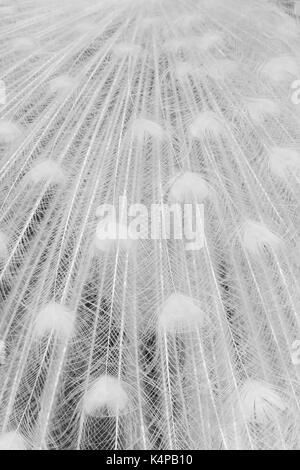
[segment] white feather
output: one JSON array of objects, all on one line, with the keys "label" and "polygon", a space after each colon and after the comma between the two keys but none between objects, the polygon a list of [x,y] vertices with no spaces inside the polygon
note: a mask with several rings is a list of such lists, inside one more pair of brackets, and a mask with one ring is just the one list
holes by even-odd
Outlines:
[{"label": "white feather", "polygon": [[142,52],[142,48],[140,45],[127,42],[121,42],[117,44],[114,47],[113,51],[116,56],[117,57],[123,59],[127,57],[138,57],[141,53]]},{"label": "white feather", "polygon": [[212,136],[225,135],[226,131],[225,123],[220,116],[215,113],[211,111],[207,111],[198,115],[194,120],[190,126],[190,133],[193,138],[197,138],[202,139],[208,136]]},{"label": "white feather", "polygon": [[123,411],[127,408],[129,400],[128,395],[125,390],[123,384],[115,377],[107,375],[103,375],[92,384],[88,390],[86,395],[84,398],[84,410],[86,414],[91,415],[97,415],[97,414],[101,408],[106,407],[112,415],[116,415]]},{"label": "white feather", "polygon": [[298,175],[300,171],[300,153],[296,150],[292,148],[284,147],[276,147],[271,149],[269,153],[269,163],[270,169],[274,175],[284,178],[288,176],[290,172],[295,175]]},{"label": "white feather", "polygon": [[29,37],[18,37],[13,40],[12,46],[15,50],[19,52],[23,52],[23,53],[37,50],[37,45],[33,38]]},{"label": "white feather", "polygon": [[5,341],[1,340],[0,341],[0,366],[1,366],[5,365],[6,361],[6,346]]},{"label": "white feather", "polygon": [[77,83],[75,79],[67,74],[66,74],[55,77],[49,83],[49,90],[51,94],[56,94],[59,96],[64,96],[72,92],[77,85]]},{"label": "white feather", "polygon": [[212,63],[205,66],[207,74],[216,81],[220,81],[221,82],[227,79],[230,79],[237,71],[237,63],[232,60],[228,59],[220,59]]},{"label": "white feather", "polygon": [[34,184],[37,184],[41,182],[46,182],[54,184],[60,184],[64,183],[65,179],[64,173],[62,169],[58,163],[52,160],[43,160],[43,161],[36,163],[29,171],[26,176],[27,180]]},{"label": "white feather", "polygon": [[132,248],[134,245],[135,239],[134,235],[126,224],[117,222],[115,218],[107,217],[98,223],[96,231],[95,242],[97,249],[104,252],[108,252],[117,245],[126,250]]},{"label": "white feather", "polygon": [[279,236],[272,232],[269,228],[264,225],[251,220],[249,220],[244,223],[241,230],[242,238],[243,245],[248,252],[252,254],[257,255],[266,247],[275,250],[283,243]]},{"label": "white feather", "polygon": [[176,176],[172,179],[170,183],[169,196],[169,200],[178,202],[189,203],[202,202],[209,194],[209,188],[207,183],[200,174],[193,172],[186,172]]},{"label": "white feather", "polygon": [[5,433],[1,435],[0,436],[0,450],[5,451],[9,450],[14,451],[22,451],[27,450],[26,448],[26,444],[23,438],[15,431],[10,431],[12,432]]},{"label": "white feather", "polygon": [[197,42],[197,47],[201,50],[208,50],[215,47],[220,46],[224,43],[224,37],[222,33],[216,32],[211,31],[206,33],[202,36],[200,38]]},{"label": "white feather", "polygon": [[0,258],[1,260],[5,260],[8,254],[8,239],[6,234],[1,231],[0,232]]},{"label": "white feather", "polygon": [[286,80],[292,77],[297,77],[299,72],[299,67],[297,62],[295,58],[290,56],[281,56],[279,57],[275,57],[269,60],[263,65],[261,70],[262,76],[272,81],[277,82],[281,82]]},{"label": "white feather", "polygon": [[[300,377],[295,348],[300,337],[299,239],[300,235],[299,112],[291,97],[299,77],[299,23],[274,1],[250,0],[31,0],[0,1],[1,60],[0,153],[0,448],[117,451],[181,454],[193,450],[259,450],[300,449]],[[159,219],[154,207],[170,216],[172,227],[167,238],[160,227],[155,234],[142,230]],[[104,207],[117,209],[120,196],[126,196],[128,213],[102,219]],[[141,210],[141,232],[134,233],[133,212]],[[176,216],[171,209],[186,206],[194,212]],[[198,207],[204,210],[202,226],[194,224]],[[184,232],[192,224],[194,239]]]},{"label": "white feather", "polygon": [[158,321],[159,329],[168,333],[176,333],[193,329],[203,325],[205,314],[201,309],[199,303],[194,299],[179,293],[172,293],[167,299],[161,307],[158,316]]},{"label": "white feather", "polygon": [[268,117],[277,116],[280,114],[280,108],[278,104],[274,101],[269,99],[263,98],[257,98],[255,99],[248,99],[246,102],[246,107],[250,117],[257,124],[262,124]]},{"label": "white feather", "polygon": [[43,337],[44,335],[53,334],[59,337],[66,338],[71,337],[74,332],[74,324],[75,318],[74,313],[67,309],[64,305],[54,302],[50,302],[40,310],[36,316],[34,323],[34,335],[37,337]]},{"label": "white feather", "polygon": [[4,120],[0,120],[0,144],[8,144],[12,143],[18,139],[21,135],[21,131],[18,125],[10,120],[6,120],[2,119]]},{"label": "white feather", "polygon": [[143,142],[146,137],[150,136],[158,140],[163,140],[166,136],[166,132],[160,124],[154,121],[147,119],[143,118],[139,118],[134,121],[131,128],[131,131],[133,135],[139,142]]},{"label": "white feather", "polygon": [[260,423],[264,422],[267,420],[275,419],[280,412],[285,412],[287,405],[277,392],[268,384],[254,380],[248,380],[239,388],[239,397],[241,404],[242,412],[247,422]]}]

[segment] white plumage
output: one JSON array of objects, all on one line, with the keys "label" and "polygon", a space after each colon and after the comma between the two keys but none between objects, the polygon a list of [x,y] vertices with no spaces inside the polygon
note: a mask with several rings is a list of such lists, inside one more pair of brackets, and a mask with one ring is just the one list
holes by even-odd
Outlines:
[{"label": "white plumage", "polygon": [[42,308],[38,313],[34,321],[34,334],[39,337],[48,334],[54,334],[58,336],[62,336],[67,338],[72,336],[74,327],[74,314],[67,309],[62,305],[52,302]]},{"label": "white plumage", "polygon": [[128,396],[123,386],[117,378],[109,376],[101,376],[88,390],[84,402],[84,409],[86,413],[92,415],[97,414],[101,408],[106,407],[111,414],[116,415],[125,410],[128,403]]},{"label": "white plumage", "polygon": [[[300,449],[300,370],[299,359],[300,323],[299,243],[300,233],[300,112],[291,97],[299,78],[300,19],[288,14],[272,0],[52,0],[0,1],[0,344],[0,449],[188,450],[193,449]],[[203,234],[177,237],[166,227],[150,227],[152,221],[159,222],[159,212],[152,212],[153,204],[203,210]],[[116,212],[117,218],[105,217],[104,208],[117,208],[121,195],[128,203],[128,219],[123,206]],[[175,219],[186,229],[196,218],[197,212],[188,211]],[[141,236],[135,236],[133,218],[141,209]],[[176,215],[164,213],[163,223],[174,220]]]}]

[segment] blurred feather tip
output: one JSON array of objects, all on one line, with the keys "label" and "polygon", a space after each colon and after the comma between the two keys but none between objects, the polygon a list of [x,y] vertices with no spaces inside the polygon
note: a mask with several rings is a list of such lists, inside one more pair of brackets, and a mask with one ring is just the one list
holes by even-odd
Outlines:
[{"label": "blurred feather tip", "polygon": [[266,247],[274,250],[278,248],[282,243],[281,238],[264,225],[256,222],[249,220],[243,224],[242,229],[242,240],[244,248],[251,254],[258,255]]},{"label": "blurred feather tip", "polygon": [[274,147],[269,153],[269,167],[273,174],[281,178],[285,178],[292,172],[295,174],[299,174],[300,170],[300,153],[296,150],[292,148],[284,147]]},{"label": "blurred feather tip", "polygon": [[189,331],[197,326],[202,326],[204,322],[205,316],[197,300],[185,295],[177,293],[173,293],[166,300],[159,311],[158,324],[160,331],[173,334]]},{"label": "blurred feather tip", "polygon": [[28,36],[23,36],[25,37],[18,37],[13,40],[12,45],[13,49],[19,52],[31,51],[37,48],[37,42],[32,38]]},{"label": "blurred feather tip", "polygon": [[20,128],[17,124],[10,120],[6,120],[2,119],[1,121],[0,119],[0,144],[10,144],[12,143],[21,137],[22,133],[21,129]]},{"label": "blurred feather tip", "polygon": [[74,333],[75,316],[73,312],[69,311],[64,305],[54,302],[50,302],[39,311],[35,320],[34,325],[34,335],[39,338],[47,335],[52,334],[58,337],[65,338],[70,338]]},{"label": "blurred feather tip", "polygon": [[8,238],[6,234],[2,231],[0,231],[0,259],[2,259],[3,260],[7,258],[8,254]]},{"label": "blurred feather tip", "polygon": [[75,27],[76,32],[80,33],[81,34],[86,34],[91,32],[95,30],[96,26],[96,25],[94,22],[90,21],[80,21]]},{"label": "blurred feather tip", "polygon": [[3,6],[1,3],[0,8],[0,14],[4,16],[8,16],[13,15],[17,13],[17,9],[16,6],[12,5],[3,4]]},{"label": "blurred feather tip", "polygon": [[292,76],[297,76],[299,72],[299,67],[297,62],[294,57],[290,56],[278,56],[280,57],[275,57],[269,60],[262,66],[261,70],[262,76],[272,81],[279,82],[284,81],[288,79]]},{"label": "blurred feather tip", "polygon": [[198,25],[201,21],[202,17],[198,12],[193,13],[195,14],[189,13],[181,13],[178,17],[178,13],[173,19],[172,17],[172,23],[178,27],[182,30],[186,30],[188,32],[194,27]]},{"label": "blurred feather tip", "polygon": [[112,248],[117,247],[127,250],[131,249],[134,244],[135,238],[126,224],[117,222],[114,217],[107,217],[98,223],[96,230],[95,243],[97,249],[103,252],[109,252]]},{"label": "blurred feather tip", "polygon": [[12,432],[3,433],[0,437],[0,450],[26,450],[27,448],[26,444],[24,440],[17,431],[10,431]]},{"label": "blurred feather tip", "polygon": [[205,111],[198,115],[190,125],[190,133],[193,138],[199,139],[203,139],[208,136],[214,136],[223,135],[226,131],[225,123],[221,117],[216,113],[212,111]]},{"label": "blurred feather tip", "polygon": [[73,91],[76,87],[77,86],[77,82],[74,78],[67,74],[63,74],[56,77],[49,81],[49,90],[51,94],[56,94],[59,96],[64,96],[69,93]]},{"label": "blurred feather tip", "polygon": [[240,387],[239,392],[240,403],[243,414],[248,423],[263,423],[269,420],[276,419],[279,413],[284,411],[287,409],[287,405],[277,392],[276,392],[272,386],[263,382],[254,380],[248,380]]},{"label": "blurred feather tip", "polygon": [[30,169],[26,175],[26,179],[32,183],[37,184],[41,182],[47,182],[53,184],[63,184],[65,181],[65,175],[63,170],[60,165],[56,162],[52,160],[48,159],[37,163]]},{"label": "blurred feather tip", "polygon": [[1,366],[5,365],[6,361],[6,344],[4,340],[2,338],[0,341],[0,366]]},{"label": "blurred feather tip", "polygon": [[181,49],[185,47],[186,47],[187,42],[187,38],[171,38],[164,41],[163,48],[166,53],[171,53],[175,54]]},{"label": "blurred feather tip", "polygon": [[202,35],[197,42],[197,47],[201,50],[207,50],[214,47],[222,45],[225,41],[225,39],[224,34],[217,32],[210,31]]},{"label": "blurred feather tip", "polygon": [[255,123],[259,124],[263,124],[268,116],[275,116],[280,114],[280,109],[277,103],[271,99],[261,98],[252,98],[246,100],[245,104],[250,117]]},{"label": "blurred feather tip", "polygon": [[230,59],[219,59],[213,63],[206,65],[206,74],[214,80],[218,82],[219,81],[223,81],[225,80],[237,72],[238,68],[237,63],[234,61]]},{"label": "blurred feather tip", "polygon": [[200,76],[201,72],[202,72],[202,68],[194,65],[194,64],[178,60],[174,65],[172,63],[172,75],[174,74],[176,78],[179,82],[184,82],[182,83],[189,81],[189,78],[192,77]]},{"label": "blurred feather tip", "polygon": [[160,124],[152,120],[143,118],[137,118],[133,123],[131,129],[132,135],[141,143],[149,136],[157,140],[163,140],[166,136],[166,132]]},{"label": "blurred feather tip", "polygon": [[145,30],[149,28],[156,27],[163,27],[164,25],[164,24],[161,18],[157,16],[149,16],[142,19],[141,20],[141,25]]},{"label": "blurred feather tip", "polygon": [[122,59],[128,57],[137,58],[141,53],[143,49],[140,45],[128,42],[121,42],[117,44],[113,47],[113,52],[115,56]]},{"label": "blurred feather tip", "polygon": [[124,412],[128,406],[129,398],[122,382],[116,377],[108,375],[103,375],[92,384],[88,390],[84,399],[83,408],[85,413],[92,416],[97,415],[102,408],[106,407],[111,414],[115,416],[122,412]]},{"label": "blurred feather tip", "polygon": [[209,187],[207,183],[204,179],[199,173],[188,171],[184,173],[174,177],[171,181],[170,185],[169,194],[169,200],[176,202],[187,203],[202,202],[209,194]]}]

